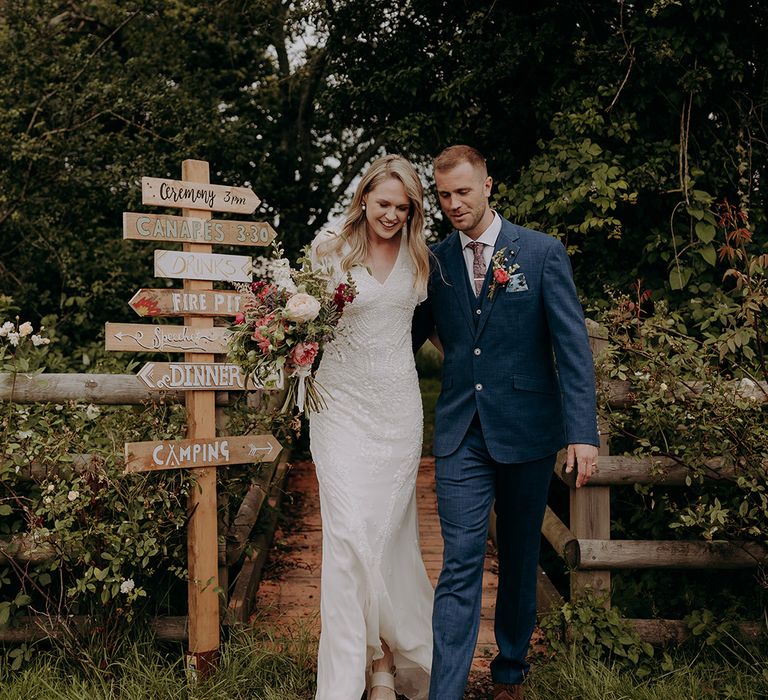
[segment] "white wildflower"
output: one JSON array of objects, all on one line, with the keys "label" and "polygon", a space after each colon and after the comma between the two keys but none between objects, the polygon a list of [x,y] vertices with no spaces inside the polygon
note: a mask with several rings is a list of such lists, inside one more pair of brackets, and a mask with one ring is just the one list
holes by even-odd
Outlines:
[{"label": "white wildflower", "polygon": [[13,323],[7,320],[0,328],[0,337],[4,337],[8,335],[15,327]]},{"label": "white wildflower", "polygon": [[19,430],[21,431],[17,431],[17,437],[20,439],[27,439],[33,436],[34,435],[34,431],[30,430]]},{"label": "white wildflower", "polygon": [[100,410],[97,405],[89,404],[86,409],[86,416],[89,420],[93,420],[100,415]]},{"label": "white wildflower", "polygon": [[123,580],[120,586],[120,592],[124,594],[129,593],[135,589],[135,584],[132,578],[128,578],[130,579]]},{"label": "white wildflower", "polygon": [[35,347],[46,344],[50,343],[50,339],[46,338],[36,334],[34,334],[30,337],[32,342]]},{"label": "white wildflower", "polygon": [[271,268],[271,274],[278,288],[293,294],[297,293],[297,288],[291,277],[290,261],[285,258],[281,258],[272,261]]},{"label": "white wildflower", "polygon": [[31,334],[33,331],[33,327],[31,323],[27,321],[27,322],[22,323],[19,327],[18,331],[20,336],[24,337]]},{"label": "white wildflower", "polygon": [[660,385],[661,392],[662,391],[666,391],[668,388],[667,384],[663,382]]},{"label": "white wildflower", "polygon": [[44,498],[44,503],[47,505],[51,504],[53,499],[49,496]]},{"label": "white wildflower", "polygon": [[20,466],[16,465],[18,466],[15,466],[15,473],[18,474],[21,470]]},{"label": "white wildflower", "polygon": [[55,489],[55,485],[51,483],[52,484],[48,484],[47,489],[47,490],[49,493],[54,491]]},{"label": "white wildflower", "polygon": [[67,495],[68,500],[71,502],[75,501],[79,496],[79,491],[75,490],[70,490]]},{"label": "white wildflower", "polygon": [[253,257],[251,268],[254,276],[260,279],[266,277],[269,271],[269,259],[263,256]]},{"label": "white wildflower", "polygon": [[10,343],[15,347],[19,346],[20,335],[16,332],[10,332],[7,336]]}]

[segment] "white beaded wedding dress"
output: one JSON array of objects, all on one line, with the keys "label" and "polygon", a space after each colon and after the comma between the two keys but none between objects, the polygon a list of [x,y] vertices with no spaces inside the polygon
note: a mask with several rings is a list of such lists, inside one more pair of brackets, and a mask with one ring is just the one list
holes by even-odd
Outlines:
[{"label": "white beaded wedding dress", "polygon": [[[326,346],[315,378],[325,392],[327,407],[310,417],[310,444],[319,484],[323,537],[321,585],[321,619],[316,700],[360,700],[372,660],[383,655],[380,639],[385,641],[395,656],[397,692],[413,700],[427,699],[432,651],[431,620],[433,593],[420,553],[415,487],[422,442],[423,418],[420,394],[411,345],[411,319],[419,297],[413,286],[414,268],[403,238],[395,265],[383,285],[361,266],[351,270],[358,291],[355,300],[346,306],[337,337]],[[322,259],[336,270],[340,270],[339,260]],[[313,245],[314,251],[319,241],[332,234],[321,233]]]}]

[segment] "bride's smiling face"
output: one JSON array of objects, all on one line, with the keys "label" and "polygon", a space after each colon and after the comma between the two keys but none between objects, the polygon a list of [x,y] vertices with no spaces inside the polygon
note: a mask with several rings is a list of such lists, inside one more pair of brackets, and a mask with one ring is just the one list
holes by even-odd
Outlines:
[{"label": "bride's smiling face", "polygon": [[374,235],[384,239],[390,239],[401,231],[407,219],[410,209],[410,202],[404,186],[400,180],[394,177],[389,177],[367,193],[364,198],[367,232],[369,236]]}]

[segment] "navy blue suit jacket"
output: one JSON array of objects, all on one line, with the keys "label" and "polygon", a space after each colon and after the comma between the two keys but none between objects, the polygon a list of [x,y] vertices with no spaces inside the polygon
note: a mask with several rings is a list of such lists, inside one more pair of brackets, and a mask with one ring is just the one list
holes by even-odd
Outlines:
[{"label": "navy blue suit jacket", "polygon": [[487,298],[492,269],[488,273],[479,298],[472,292],[457,230],[435,246],[427,300],[417,308],[414,320],[414,343],[418,348],[435,328],[444,350],[442,389],[436,405],[434,455],[447,456],[457,449],[477,412],[491,458],[501,463],[520,463],[542,458],[573,442],[598,445],[594,368],[582,310],[573,281],[571,267],[565,248],[556,238],[503,221],[494,252],[504,247],[510,264],[517,263],[516,277],[505,287],[498,287],[492,299]]}]

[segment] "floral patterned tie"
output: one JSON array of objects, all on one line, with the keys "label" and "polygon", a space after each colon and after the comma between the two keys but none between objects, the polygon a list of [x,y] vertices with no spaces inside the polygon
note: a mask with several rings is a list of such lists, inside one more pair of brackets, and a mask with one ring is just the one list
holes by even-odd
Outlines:
[{"label": "floral patterned tie", "polygon": [[475,294],[479,296],[483,286],[487,270],[487,265],[483,255],[484,243],[475,241],[467,244],[468,248],[472,249],[474,257],[473,260],[473,274]]}]

